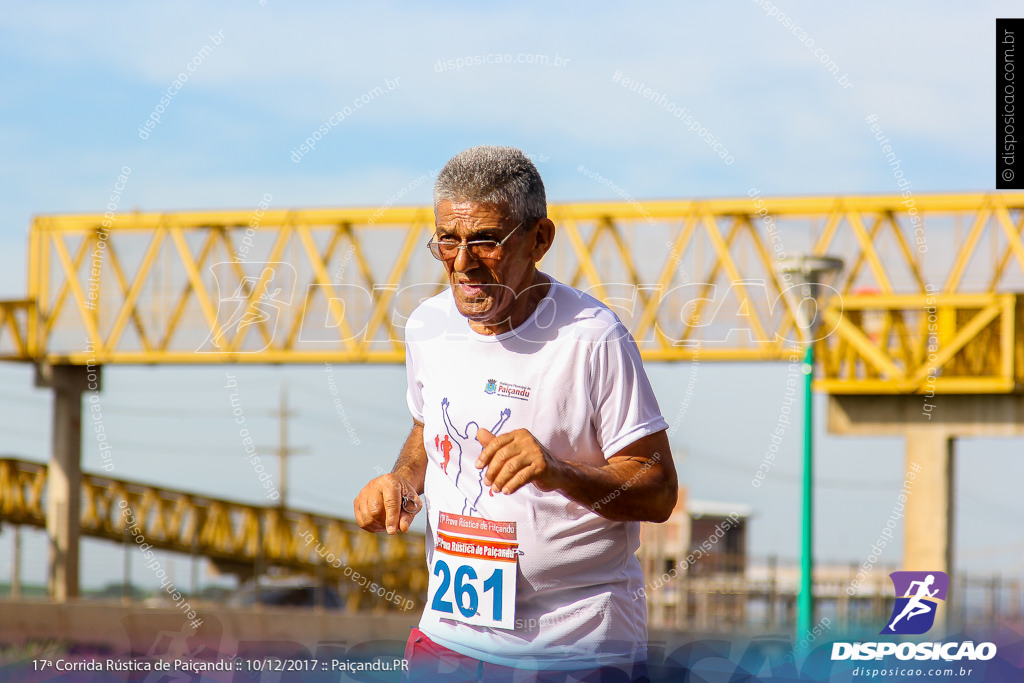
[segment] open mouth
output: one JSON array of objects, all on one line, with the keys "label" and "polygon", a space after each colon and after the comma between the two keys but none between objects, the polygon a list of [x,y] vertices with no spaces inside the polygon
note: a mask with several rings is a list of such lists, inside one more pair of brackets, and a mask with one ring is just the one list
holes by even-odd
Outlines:
[{"label": "open mouth", "polygon": [[458,286],[463,295],[469,297],[478,297],[484,295],[484,286],[482,283],[460,282]]}]

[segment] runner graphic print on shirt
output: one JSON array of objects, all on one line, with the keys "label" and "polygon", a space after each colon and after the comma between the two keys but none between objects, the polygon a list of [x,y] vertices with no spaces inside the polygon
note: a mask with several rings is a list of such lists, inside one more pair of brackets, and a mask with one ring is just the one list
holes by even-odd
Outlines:
[{"label": "runner graphic print on shirt", "polygon": [[[455,486],[466,498],[461,514],[470,516],[478,515],[477,506],[484,489],[483,477],[484,470],[475,468],[475,463],[482,450],[482,444],[475,438],[479,425],[475,420],[467,423],[462,433],[453,424],[448,413],[449,402],[448,398],[442,398],[442,414],[447,433],[443,440],[439,436],[435,438],[436,445],[444,450],[445,459],[443,467],[446,474],[449,457],[454,451],[459,468],[455,474]],[[498,434],[511,415],[511,410],[507,408],[501,411],[498,422],[488,430],[494,435]],[[464,460],[468,462],[466,476],[462,477]],[[444,442],[451,439],[446,448]]]},{"label": "runner graphic print on shirt", "polygon": [[435,436],[435,448],[443,453],[442,469],[446,475],[447,473],[447,467],[449,463],[453,444],[450,439],[449,435],[446,434],[443,440],[439,437],[441,435]]}]

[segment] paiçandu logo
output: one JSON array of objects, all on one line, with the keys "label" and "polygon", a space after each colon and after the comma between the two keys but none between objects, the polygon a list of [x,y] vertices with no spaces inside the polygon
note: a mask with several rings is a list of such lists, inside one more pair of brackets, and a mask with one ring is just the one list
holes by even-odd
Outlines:
[{"label": "pai\u00e7andu logo", "polygon": [[486,394],[495,394],[497,387],[497,381],[494,379],[488,379],[484,390]]},{"label": "pai\u00e7andu logo", "polygon": [[938,602],[946,600],[949,581],[947,573],[939,571],[897,571],[890,574],[897,596],[889,622],[880,633],[889,635],[894,634],[913,635],[924,634],[933,626]]}]

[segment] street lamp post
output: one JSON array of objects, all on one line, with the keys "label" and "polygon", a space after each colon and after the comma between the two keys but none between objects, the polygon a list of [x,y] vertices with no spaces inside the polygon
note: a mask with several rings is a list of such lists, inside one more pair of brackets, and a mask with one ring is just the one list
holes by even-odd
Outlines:
[{"label": "street lamp post", "polygon": [[785,282],[784,293],[790,301],[797,324],[805,335],[806,347],[803,370],[805,376],[804,395],[804,437],[802,491],[802,532],[800,585],[797,604],[796,643],[800,643],[812,629],[814,616],[813,571],[813,404],[812,386],[814,374],[814,344],[821,319],[818,314],[819,300],[822,290],[843,267],[842,259],[825,256],[807,256],[801,255],[779,261],[778,268]]}]

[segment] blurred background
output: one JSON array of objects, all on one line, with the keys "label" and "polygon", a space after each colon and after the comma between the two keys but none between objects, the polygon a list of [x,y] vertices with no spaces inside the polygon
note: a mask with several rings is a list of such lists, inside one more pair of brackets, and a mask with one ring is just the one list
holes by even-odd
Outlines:
[{"label": "blurred background", "polygon": [[[357,284],[438,282],[437,266],[424,248],[404,254],[405,239],[433,219],[403,207],[430,207],[433,178],[450,156],[477,144],[512,145],[531,155],[543,177],[563,243],[550,268],[568,282],[581,255],[569,237],[589,240],[605,225],[622,237],[636,276],[610,241],[593,250],[592,263],[606,282],[656,282],[669,262],[669,285],[701,283],[721,256],[709,230],[675,261],[670,249],[693,217],[713,216],[723,236],[742,214],[752,243],[730,245],[740,278],[772,281],[756,240],[771,252],[776,228],[787,256],[814,251],[834,215],[843,227],[825,248],[846,263],[834,284],[845,296],[887,293],[858,233],[851,211],[871,230],[894,214],[911,253],[877,239],[880,268],[916,264],[920,277],[892,274],[893,292],[923,296],[925,283],[943,287],[964,250],[974,250],[956,292],[1019,291],[1021,263],[995,212],[982,216],[994,237],[969,242],[987,200],[958,200],[948,211],[930,196],[993,193],[995,18],[1013,13],[1012,2],[865,4],[841,7],[808,2],[630,6],[518,3],[514,6],[287,3],[265,0],[218,4],[16,3],[0,16],[0,199],[0,300],[23,300],[32,295],[29,226],[67,236],[44,244],[49,305],[59,291],[61,254],[91,253],[105,210],[116,215],[109,235],[127,283],[139,278],[155,233],[175,229],[195,257],[210,225],[228,235],[197,275],[229,301],[235,284],[249,282],[244,302],[274,254],[296,266],[295,292],[307,278]],[[401,607],[367,591],[315,550],[321,541],[355,570],[379,564],[374,579],[422,602],[415,571],[423,546],[367,541],[348,526],[354,496],[369,479],[389,470],[409,427],[404,368],[391,358],[330,357],[330,344],[317,356],[197,364],[149,356],[103,364],[101,392],[80,394],[87,412],[98,400],[108,448],[101,448],[89,420],[81,426],[81,468],[96,479],[94,532],[81,536],[79,584],[82,597],[169,608],[159,575],[127,540],[117,501],[147,510],[142,531],[157,538],[155,558],[192,605],[253,604],[252,578],[306,592],[268,601],[375,611]],[[691,578],[721,573],[744,598],[713,606],[695,596],[652,599],[652,624],[663,628],[777,630],[792,626],[801,552],[802,394],[795,395],[793,427],[784,428],[764,483],[753,486],[795,375],[788,358],[800,337],[791,335],[758,360],[755,352],[716,356],[715,349],[758,346],[730,333],[727,328],[646,364],[670,432],[684,498],[669,538],[645,531],[648,578],[679,564],[735,512],[716,560],[690,567]],[[905,568],[903,518],[879,553],[872,552],[903,490],[909,465],[901,432],[837,436],[827,430],[828,394],[816,392],[814,558],[830,596],[818,613],[863,618],[875,629],[888,613],[888,571]],[[957,607],[963,620],[1020,616],[1024,567],[1019,438],[973,434],[956,440],[950,515],[952,564],[945,568],[971,592]],[[9,466],[0,543],[0,598],[43,599],[48,583],[48,540],[29,504],[14,505],[14,490],[30,491],[55,448],[54,389],[37,386],[33,362],[0,363],[0,456],[27,464]],[[141,300],[144,324],[163,325],[181,288],[195,285],[169,246],[161,246]],[[76,267],[83,305],[68,303],[50,347],[58,354],[85,353],[88,255]],[[273,251],[289,214],[316,228],[313,251],[330,253],[319,276],[299,241]],[[936,212],[923,251],[902,193]],[[236,548],[191,529],[216,513],[240,540]],[[871,555],[860,604],[841,605],[843,593]],[[125,300],[108,260],[102,276],[102,301]],[[838,199],[889,194],[897,199],[836,209]],[[235,283],[212,268],[233,258],[246,266]],[[160,514],[179,514],[180,534],[158,529]],[[238,253],[252,220],[256,223],[251,253]],[[184,322],[201,324],[203,313],[193,299]],[[725,293],[731,274],[723,265],[712,281]],[[1019,236],[1020,203],[1005,214]],[[810,209],[777,198],[819,198]],[[85,220],[42,219],[56,214],[88,214]],[[272,562],[274,540],[292,548]],[[259,478],[252,448],[272,478]],[[0,340],[15,358],[9,329]],[[387,280],[396,258],[404,270]]]}]

